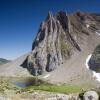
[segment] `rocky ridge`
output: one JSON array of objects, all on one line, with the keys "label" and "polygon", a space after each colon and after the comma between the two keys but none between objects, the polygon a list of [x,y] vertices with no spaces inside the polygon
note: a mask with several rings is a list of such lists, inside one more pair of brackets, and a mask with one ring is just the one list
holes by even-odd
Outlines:
[{"label": "rocky ridge", "polygon": [[[35,39],[32,45],[32,52],[28,55],[26,59],[22,65],[23,67],[28,69],[29,72],[33,75],[40,75],[44,73],[45,72],[50,72],[52,71],[63,64],[64,63],[69,59],[77,52],[77,53],[82,52],[86,49],[89,43],[87,43],[88,39],[88,37],[93,37],[93,35],[96,35],[100,28],[100,19],[99,21],[100,15],[98,14],[92,14],[80,12],[75,13],[71,15],[70,15],[65,12],[61,11],[54,15],[50,12],[49,12],[47,17],[45,20],[40,26],[39,30]],[[97,43],[92,43],[88,46],[90,46],[89,50],[92,51],[100,41],[97,41]],[[91,46],[94,45],[93,47]]]}]

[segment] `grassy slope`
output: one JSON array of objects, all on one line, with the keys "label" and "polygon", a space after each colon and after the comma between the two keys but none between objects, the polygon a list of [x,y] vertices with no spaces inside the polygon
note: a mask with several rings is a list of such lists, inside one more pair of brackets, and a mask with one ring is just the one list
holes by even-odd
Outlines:
[{"label": "grassy slope", "polygon": [[[47,94],[45,93],[49,94],[54,93],[52,94],[59,93],[69,94],[72,93],[77,93],[79,94],[84,92],[85,91],[90,89],[92,87],[88,87],[89,85],[78,86],[66,85],[68,84],[55,85],[42,81],[43,82],[33,85],[32,85],[26,88],[21,88],[17,86],[16,86],[10,82],[13,80],[18,80],[16,81],[20,80],[19,81],[22,79],[23,81],[23,78],[20,78],[20,79],[17,77],[0,77],[0,95],[3,95],[3,97],[8,98],[14,98],[11,100],[18,100],[15,98],[19,98],[17,99],[20,100],[23,98],[28,98],[32,97],[33,99],[32,94],[34,94],[36,92],[42,93]],[[29,80],[34,78],[30,78],[30,79],[27,80],[30,81],[32,80]]]},{"label": "grassy slope", "polygon": [[15,91],[19,89],[21,90],[19,91],[23,90],[21,91],[33,91],[31,90],[35,91],[33,90],[39,90],[51,92],[64,93],[66,94],[71,93],[78,93],[82,91],[84,90],[82,89],[86,90],[90,88],[91,87],[85,86],[85,85],[81,87],[82,86],[75,86],[64,84],[58,85],[54,85],[43,81],[39,83],[32,85],[26,88],[21,88],[17,86],[16,86],[10,82],[13,80],[18,79],[17,77],[0,77],[0,94],[3,90],[3,92],[7,90],[5,89],[11,90],[15,90]]}]

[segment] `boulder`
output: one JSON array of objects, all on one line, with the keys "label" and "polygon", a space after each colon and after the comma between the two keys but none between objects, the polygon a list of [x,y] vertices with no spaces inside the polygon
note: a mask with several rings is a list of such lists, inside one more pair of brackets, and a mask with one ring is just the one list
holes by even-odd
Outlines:
[{"label": "boulder", "polygon": [[97,72],[98,74],[100,71],[100,45],[98,45],[94,51],[91,58],[89,62],[90,69]]},{"label": "boulder", "polygon": [[83,98],[85,100],[99,100],[99,96],[98,96],[97,92],[93,91],[88,91],[84,93]]}]

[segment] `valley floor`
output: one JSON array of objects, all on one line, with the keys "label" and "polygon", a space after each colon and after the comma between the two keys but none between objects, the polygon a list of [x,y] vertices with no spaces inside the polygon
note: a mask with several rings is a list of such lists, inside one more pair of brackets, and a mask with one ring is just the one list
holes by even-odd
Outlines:
[{"label": "valley floor", "polygon": [[[73,86],[64,84],[60,85],[55,85],[47,83],[46,82],[40,83],[26,87],[27,88],[23,88],[19,87],[12,83],[12,81],[16,81],[15,80],[19,81],[23,80],[23,78],[21,79],[20,77],[20,79],[17,77],[0,77],[0,100],[49,100],[49,98],[51,98],[50,100],[57,100],[57,98],[66,98],[65,100],[68,98],[73,98],[71,97],[78,98],[80,93],[85,92],[85,91],[90,89],[89,87],[85,86],[82,87],[78,86]],[[29,81],[31,81],[29,80],[33,78],[31,78],[27,80]],[[24,81],[25,83],[26,81],[26,80]],[[72,100],[74,99],[69,99]],[[77,100],[76,98],[75,100]]]}]

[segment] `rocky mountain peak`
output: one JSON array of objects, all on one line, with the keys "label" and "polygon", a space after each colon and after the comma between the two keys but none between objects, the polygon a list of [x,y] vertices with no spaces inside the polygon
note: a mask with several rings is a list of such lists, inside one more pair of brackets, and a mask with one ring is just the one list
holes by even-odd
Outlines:
[{"label": "rocky mountain peak", "polygon": [[[59,68],[61,64],[62,64],[67,60],[71,58],[71,57],[76,51],[79,52],[83,51],[85,47],[86,43],[87,40],[90,35],[96,30],[93,29],[98,28],[96,24],[97,21],[93,16],[90,18],[91,15],[83,13],[78,12],[74,14],[70,15],[65,12],[61,11],[54,15],[50,12],[49,12],[47,17],[46,18],[46,19],[40,26],[39,30],[35,39],[32,45],[32,52],[28,55],[26,59],[23,63],[22,66],[28,69],[31,74],[34,75],[39,75],[47,71],[48,72],[55,70],[58,66]],[[92,20],[94,20],[94,27],[91,28],[90,26],[92,25]]]},{"label": "rocky mountain peak", "polygon": [[48,12],[47,20],[53,18],[53,15],[51,11]]},{"label": "rocky mountain peak", "polygon": [[61,11],[57,13],[57,16],[56,16],[62,26],[62,27],[64,30],[68,30],[68,22],[69,22],[67,13],[62,11]]}]

